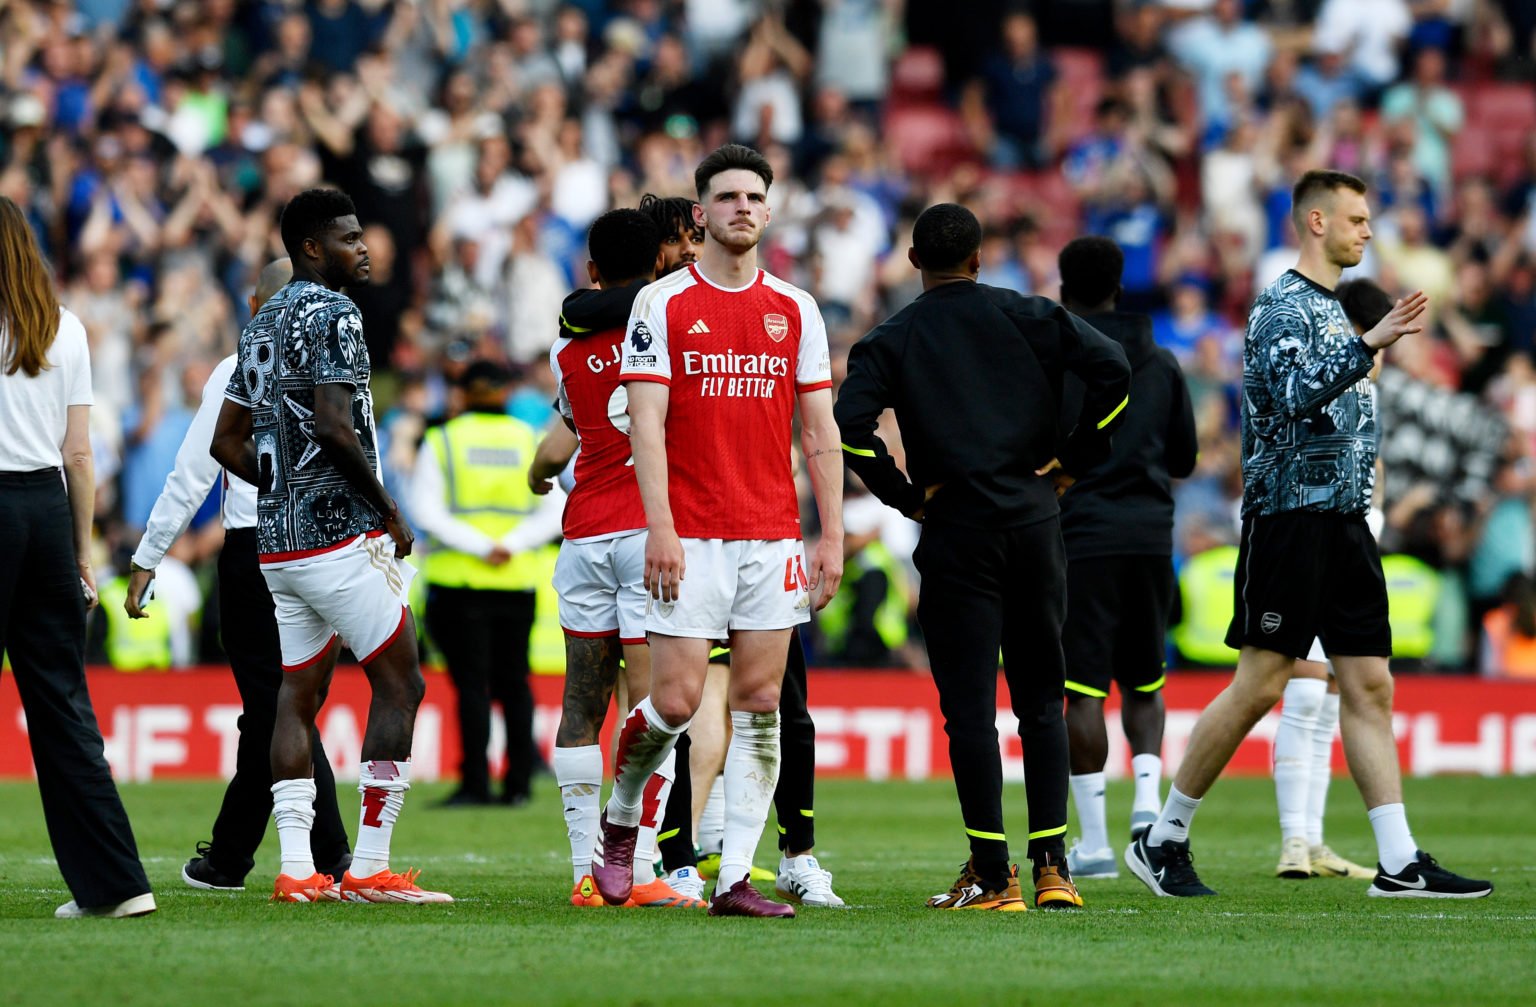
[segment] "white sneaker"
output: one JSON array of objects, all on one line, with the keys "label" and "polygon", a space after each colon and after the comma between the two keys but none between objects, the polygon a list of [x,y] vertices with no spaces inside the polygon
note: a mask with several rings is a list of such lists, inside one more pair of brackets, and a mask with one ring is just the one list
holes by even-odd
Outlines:
[{"label": "white sneaker", "polygon": [[832,889],[832,873],[821,868],[815,856],[810,853],[791,858],[781,857],[776,880],[776,891],[782,897],[793,902],[814,907],[843,908],[847,905]]},{"label": "white sneaker", "polygon": [[1114,851],[1108,847],[1098,850],[1085,850],[1080,843],[1075,841],[1066,856],[1068,870],[1073,879],[1118,879],[1118,863]]},{"label": "white sneaker", "polygon": [[55,918],[68,919],[91,917],[112,918],[120,918],[142,916],[155,912],[157,908],[153,893],[144,893],[114,905],[83,909],[73,900],[58,907],[55,912]]},{"label": "white sneaker", "polygon": [[667,875],[665,879],[668,885],[679,894],[692,898],[702,900],[705,880],[695,867],[681,867]]},{"label": "white sneaker", "polygon": [[1281,854],[1275,872],[1276,877],[1294,879],[1305,879],[1313,876],[1310,858],[1310,847],[1305,837],[1290,837],[1283,841]]}]

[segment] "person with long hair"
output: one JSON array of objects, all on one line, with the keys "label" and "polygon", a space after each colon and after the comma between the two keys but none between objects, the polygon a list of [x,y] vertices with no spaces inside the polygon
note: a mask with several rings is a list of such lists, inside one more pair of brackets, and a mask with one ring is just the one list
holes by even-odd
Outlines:
[{"label": "person with long hair", "polygon": [[8,546],[0,555],[0,651],[10,656],[24,712],[48,831],[58,865],[74,898],[55,911],[59,918],[140,916],[155,911],[156,904],[138,855],[132,831],[105,758],[102,736],[88,694],[84,668],[85,612],[97,602],[90,550],[95,485],[88,422],[92,393],[87,337],[80,319],[59,304],[48,269],[24,214],[10,198],[0,197],[0,537]]}]

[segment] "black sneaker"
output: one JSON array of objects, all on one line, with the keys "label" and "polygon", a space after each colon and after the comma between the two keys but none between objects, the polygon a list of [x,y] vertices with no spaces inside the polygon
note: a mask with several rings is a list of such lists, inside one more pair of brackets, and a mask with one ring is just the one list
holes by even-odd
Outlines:
[{"label": "black sneaker", "polygon": [[331,875],[335,879],[340,879],[350,868],[353,858],[351,853],[346,853],[334,864],[323,868],[317,867],[319,873]]},{"label": "black sneaker", "polygon": [[1194,871],[1189,842],[1164,841],[1158,848],[1152,848],[1147,841],[1150,828],[1127,846],[1123,857],[1131,872],[1156,895],[1164,897],[1182,897],[1213,896],[1217,893],[1202,883]]},{"label": "black sneaker", "polygon": [[1414,860],[1397,874],[1389,874],[1378,864],[1376,877],[1366,893],[1371,897],[1408,898],[1467,899],[1486,897],[1494,890],[1491,882],[1465,878],[1443,868],[1428,854],[1419,849]]},{"label": "black sneaker", "polygon": [[188,885],[197,889],[224,891],[244,891],[243,878],[238,879],[225,875],[214,867],[209,858],[212,846],[207,842],[198,842],[196,849],[198,855],[188,861],[182,869],[182,879]]}]

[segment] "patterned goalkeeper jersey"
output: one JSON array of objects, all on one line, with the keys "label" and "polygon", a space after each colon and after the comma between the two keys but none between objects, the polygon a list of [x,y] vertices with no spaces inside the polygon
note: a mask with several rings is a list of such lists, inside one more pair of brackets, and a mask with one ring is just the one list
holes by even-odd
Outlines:
[{"label": "patterned goalkeeper jersey", "polygon": [[1291,269],[1260,293],[1250,314],[1244,346],[1241,430],[1244,486],[1243,515],[1267,515],[1299,510],[1361,515],[1370,508],[1378,444],[1374,397],[1368,376],[1373,363],[1372,354],[1355,332],[1335,294]]}]

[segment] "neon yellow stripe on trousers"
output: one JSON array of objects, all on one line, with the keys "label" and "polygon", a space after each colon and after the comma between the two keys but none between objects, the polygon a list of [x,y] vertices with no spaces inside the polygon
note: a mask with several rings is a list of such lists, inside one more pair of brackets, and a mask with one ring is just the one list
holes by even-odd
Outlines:
[{"label": "neon yellow stripe on trousers", "polygon": [[1027,838],[1031,840],[1041,838],[1047,838],[1053,836],[1064,834],[1067,830],[1067,826],[1064,825],[1056,828],[1038,831],[1029,833]]},{"label": "neon yellow stripe on trousers", "polygon": [[846,443],[841,443],[842,449],[847,452],[859,456],[873,458],[877,457],[876,452],[871,449],[862,449],[851,446]]},{"label": "neon yellow stripe on trousers", "polygon": [[966,828],[965,832],[968,836],[985,839],[1000,841],[1006,841],[1006,834],[986,832]]},{"label": "neon yellow stripe on trousers", "polygon": [[1128,395],[1113,411],[1097,424],[1097,429],[1102,429],[1115,419],[1128,403]]}]

